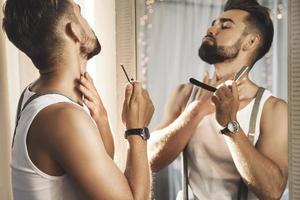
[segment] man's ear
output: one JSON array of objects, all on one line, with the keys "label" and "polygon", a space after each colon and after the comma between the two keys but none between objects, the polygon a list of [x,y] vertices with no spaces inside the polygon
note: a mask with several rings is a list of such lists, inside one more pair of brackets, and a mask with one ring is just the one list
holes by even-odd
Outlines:
[{"label": "man's ear", "polygon": [[66,32],[68,37],[69,35],[70,39],[71,39],[75,42],[80,42],[82,37],[81,30],[80,32],[80,28],[76,23],[72,22],[69,22],[66,26]]},{"label": "man's ear", "polygon": [[242,48],[243,51],[247,51],[255,49],[259,47],[261,40],[261,38],[259,34],[253,33],[254,34],[250,34],[246,36],[243,43]]}]

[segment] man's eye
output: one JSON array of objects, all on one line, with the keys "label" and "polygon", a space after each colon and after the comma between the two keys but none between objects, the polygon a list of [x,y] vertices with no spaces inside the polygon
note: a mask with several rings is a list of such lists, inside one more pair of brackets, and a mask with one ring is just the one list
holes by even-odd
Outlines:
[{"label": "man's eye", "polygon": [[222,29],[227,29],[232,28],[228,25],[222,25]]}]

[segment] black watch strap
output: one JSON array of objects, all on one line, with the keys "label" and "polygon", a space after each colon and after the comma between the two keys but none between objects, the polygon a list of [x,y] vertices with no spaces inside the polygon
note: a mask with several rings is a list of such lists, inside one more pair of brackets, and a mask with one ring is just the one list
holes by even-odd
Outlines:
[{"label": "black watch strap", "polygon": [[150,138],[150,134],[148,128],[146,127],[144,128],[128,129],[125,131],[125,137],[127,140],[128,136],[136,135],[141,136],[143,140],[148,140]]},{"label": "black watch strap", "polygon": [[221,134],[225,135],[231,133],[229,129],[226,127],[220,131],[221,133]]}]

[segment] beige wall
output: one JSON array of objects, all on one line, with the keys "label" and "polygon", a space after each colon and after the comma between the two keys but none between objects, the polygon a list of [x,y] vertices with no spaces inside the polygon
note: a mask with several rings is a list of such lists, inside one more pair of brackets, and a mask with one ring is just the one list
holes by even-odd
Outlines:
[{"label": "beige wall", "polygon": [[1,74],[0,83],[0,96],[1,94],[0,101],[0,199],[10,199],[10,193],[9,182],[7,182],[9,179],[9,167],[7,164],[9,161],[9,146],[10,136],[9,134],[11,130],[10,122],[9,103],[8,98],[4,98],[8,93],[8,80],[5,75],[7,74],[7,71],[5,67],[6,63],[5,52],[4,53],[5,39],[4,41],[2,35],[0,35],[0,47],[1,51],[0,56],[0,76]]}]

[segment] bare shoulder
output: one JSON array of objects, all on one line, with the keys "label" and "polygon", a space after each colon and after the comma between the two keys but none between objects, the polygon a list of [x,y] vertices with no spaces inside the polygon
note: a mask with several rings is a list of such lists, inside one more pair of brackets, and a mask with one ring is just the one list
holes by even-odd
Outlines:
[{"label": "bare shoulder", "polygon": [[80,127],[81,126],[88,126],[92,128],[94,125],[91,118],[90,117],[87,112],[78,106],[74,104],[66,102],[61,102],[63,103],[52,104],[54,105],[49,106],[44,109],[38,114],[37,119],[42,126],[41,128],[45,130],[47,132],[49,131],[54,132],[50,135],[56,134],[56,132],[59,132]]},{"label": "bare shoulder", "polygon": [[284,100],[271,96],[266,102],[263,108],[260,125],[260,129],[261,135],[260,139],[263,140],[278,140],[278,142],[282,142],[287,140],[288,130],[288,106],[286,102]]},{"label": "bare shoulder", "polygon": [[272,96],[266,102],[263,109],[260,125],[260,134],[258,142],[256,146],[257,150],[265,156],[273,161],[280,169],[283,175],[286,183],[288,171],[288,107],[287,103],[283,100]]},{"label": "bare shoulder", "polygon": [[44,144],[52,148],[56,148],[57,151],[59,148],[69,146],[72,141],[76,141],[91,140],[99,139],[98,129],[87,112],[76,105],[71,103],[63,102],[64,103],[59,103],[49,106],[44,109],[37,115],[33,125],[35,128],[39,130],[39,140]]},{"label": "bare shoulder", "polygon": [[287,102],[282,99],[272,96],[266,101],[266,102],[263,109],[263,116],[261,117],[267,116],[265,117],[271,118],[280,116],[281,117],[285,117],[285,114],[287,118],[287,114],[288,106]]}]

